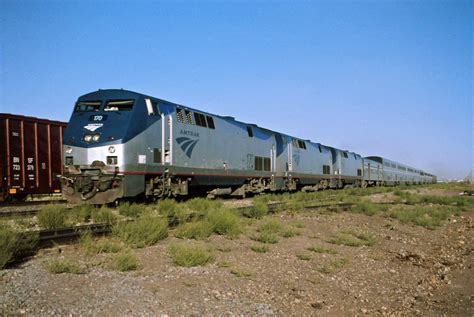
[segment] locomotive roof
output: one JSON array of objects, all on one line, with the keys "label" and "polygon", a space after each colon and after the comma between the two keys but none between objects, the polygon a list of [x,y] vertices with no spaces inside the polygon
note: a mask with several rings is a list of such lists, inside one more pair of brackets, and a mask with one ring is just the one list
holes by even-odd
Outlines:
[{"label": "locomotive roof", "polygon": [[138,97],[144,97],[152,99],[154,101],[158,101],[162,103],[165,103],[188,110],[195,111],[205,114],[210,115],[232,122],[260,129],[261,131],[273,134],[278,134],[296,139],[302,140],[316,146],[320,145],[325,148],[329,149],[333,148],[340,151],[358,155],[358,156],[362,156],[359,154],[348,150],[344,150],[336,148],[306,139],[306,140],[283,133],[264,128],[252,123],[248,123],[241,121],[237,120],[232,116],[220,115],[211,113],[187,106],[175,103],[162,99],[158,98],[145,94],[129,90],[121,89],[100,89],[83,95],[78,98],[78,100],[96,96],[102,93],[109,95],[112,93],[135,95]]}]

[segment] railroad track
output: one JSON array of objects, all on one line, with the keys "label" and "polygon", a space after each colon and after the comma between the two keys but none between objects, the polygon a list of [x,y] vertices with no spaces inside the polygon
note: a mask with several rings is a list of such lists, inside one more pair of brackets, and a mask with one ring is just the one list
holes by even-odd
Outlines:
[{"label": "railroad track", "polygon": [[[49,204],[31,204],[29,205],[1,207],[0,208],[0,218],[20,217],[33,216],[43,209],[41,208]],[[63,203],[54,203],[50,205],[61,206],[66,209],[71,209],[71,206],[67,206],[65,202]]]},{"label": "railroad track", "polygon": [[111,232],[112,224],[100,223],[98,224],[93,224],[79,225],[74,227],[57,229],[45,229],[34,231],[34,234],[38,234],[38,241],[41,243],[55,241],[59,241],[67,239],[78,238],[82,233],[86,232],[90,232],[93,234],[105,234]]}]

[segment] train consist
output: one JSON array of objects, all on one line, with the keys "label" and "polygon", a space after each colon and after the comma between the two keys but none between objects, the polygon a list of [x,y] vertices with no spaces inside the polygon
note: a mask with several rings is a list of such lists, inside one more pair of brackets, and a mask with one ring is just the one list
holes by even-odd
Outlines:
[{"label": "train consist", "polygon": [[238,121],[231,117],[215,115],[131,91],[110,89],[88,93],[78,98],[63,139],[63,158],[65,166],[62,188],[64,197],[73,203],[85,202],[95,204],[110,203],[120,199],[141,196],[152,198],[174,197],[195,192],[206,192],[209,196],[230,195],[242,197],[251,193],[300,190],[311,191],[328,188],[340,188],[348,186],[360,186],[434,183],[437,177],[423,171],[378,156],[364,157],[356,153],[324,145]]},{"label": "train consist", "polygon": [[62,152],[62,135],[67,123],[31,117],[0,113],[0,177],[1,181],[0,192],[0,201],[23,200],[27,195],[60,193],[61,185],[58,175],[63,175]]}]

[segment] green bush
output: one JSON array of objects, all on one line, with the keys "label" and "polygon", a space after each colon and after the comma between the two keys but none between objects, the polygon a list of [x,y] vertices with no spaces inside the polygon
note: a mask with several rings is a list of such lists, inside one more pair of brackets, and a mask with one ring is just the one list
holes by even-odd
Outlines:
[{"label": "green bush", "polygon": [[116,222],[117,217],[113,212],[113,211],[108,208],[104,206],[103,206],[98,210],[94,211],[92,214],[92,220],[96,223],[103,223],[112,224]]},{"label": "green bush", "polygon": [[119,213],[124,216],[136,218],[137,217],[143,212],[144,208],[144,206],[141,206],[137,204],[131,204],[127,202],[128,203],[124,203],[119,206]]},{"label": "green bush", "polygon": [[300,260],[307,261],[311,259],[311,256],[307,254],[301,253],[297,254],[296,253],[296,257]]},{"label": "green bush", "polygon": [[219,235],[225,235],[231,237],[237,236],[242,231],[240,227],[241,223],[239,217],[236,212],[228,209],[219,209],[221,210],[216,210],[208,214],[208,218],[209,222],[212,226],[212,231]]},{"label": "green bush", "polygon": [[375,204],[367,201],[363,201],[358,203],[353,207],[351,209],[352,212],[364,214],[370,216],[372,216],[378,214],[379,212],[383,212],[387,210],[387,206]]},{"label": "green bush", "polygon": [[66,260],[60,260],[56,259],[49,262],[46,266],[47,271],[51,273],[58,274],[64,273],[81,274],[85,272],[83,268],[82,268],[78,265],[70,261]]},{"label": "green bush", "polygon": [[358,232],[350,230],[345,231],[341,231],[328,240],[329,243],[341,245],[352,246],[356,247],[359,246],[369,246],[373,245],[376,241],[375,235],[367,232]]},{"label": "green bush", "polygon": [[264,217],[268,212],[268,204],[260,200],[261,198],[258,199],[254,198],[253,201],[253,205],[249,210],[244,213],[244,215],[251,218],[260,219]]},{"label": "green bush", "polygon": [[14,230],[10,227],[5,225],[0,225],[0,269],[2,269],[9,263],[13,261],[17,258],[29,253],[33,250],[36,245],[38,237],[37,234],[30,233],[32,234],[18,232]]},{"label": "green bush", "polygon": [[259,253],[265,253],[269,251],[269,247],[265,245],[253,245],[250,247],[252,251]]},{"label": "green bush", "polygon": [[209,221],[205,220],[200,221],[185,223],[177,227],[175,235],[176,237],[181,238],[193,239],[200,240],[208,238],[213,232],[213,227]]},{"label": "green bush", "polygon": [[134,254],[127,252],[125,253],[119,254],[113,258],[113,267],[115,270],[123,272],[135,270],[139,268],[140,264],[138,260]]},{"label": "green bush", "polygon": [[165,200],[158,201],[158,209],[160,214],[167,217],[174,217],[177,213],[179,208],[178,204],[175,200],[169,199],[163,199]]},{"label": "green bush", "polygon": [[79,244],[84,251],[88,254],[111,253],[117,253],[122,250],[122,245],[119,243],[106,238],[97,240],[94,240],[90,232],[86,232],[82,234],[79,241]]},{"label": "green bush", "polygon": [[253,236],[252,239],[260,242],[270,244],[274,244],[278,242],[278,238],[276,234],[268,231],[262,231]]},{"label": "green bush", "polygon": [[213,200],[202,198],[195,198],[188,200],[185,204],[186,207],[193,212],[199,215],[199,216],[206,215],[210,212],[221,209],[223,205],[222,201],[218,200]]},{"label": "green bush", "polygon": [[37,215],[38,222],[41,227],[47,229],[56,229],[63,228],[67,226],[66,219],[67,221],[67,216],[63,208],[56,206],[52,205],[50,206],[44,206],[41,210]]},{"label": "green bush", "polygon": [[338,252],[335,250],[330,248],[326,248],[321,246],[314,246],[307,248],[307,250],[318,253],[326,253],[331,254],[335,254]]},{"label": "green bush", "polygon": [[203,265],[213,260],[213,256],[205,249],[203,247],[192,245],[172,245],[169,249],[169,253],[172,260],[174,264],[185,267],[190,267]]},{"label": "green bush", "polygon": [[458,214],[459,212],[456,207],[446,206],[412,206],[414,207],[396,208],[391,210],[386,214],[390,217],[398,220],[403,223],[410,223],[432,229],[438,226],[440,226],[443,221],[453,214]]},{"label": "green bush", "polygon": [[156,242],[165,238],[168,236],[168,221],[165,219],[149,216],[143,216],[132,222],[123,223],[119,223],[114,226],[112,230],[113,234],[124,242],[133,247],[138,247],[138,248],[155,244]]},{"label": "green bush", "polygon": [[347,264],[350,263],[350,258],[344,258],[336,260],[335,260],[326,265],[322,267],[321,267],[319,271],[326,274],[329,274],[335,271],[336,269],[341,268]]},{"label": "green bush", "polygon": [[69,220],[76,223],[78,222],[80,223],[89,222],[93,213],[95,210],[94,206],[87,204],[83,204],[73,208],[68,212],[69,218]]}]

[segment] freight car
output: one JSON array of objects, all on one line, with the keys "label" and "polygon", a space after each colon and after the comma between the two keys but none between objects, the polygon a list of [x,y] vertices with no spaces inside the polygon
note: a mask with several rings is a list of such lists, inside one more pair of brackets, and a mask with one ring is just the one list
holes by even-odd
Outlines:
[{"label": "freight car", "polygon": [[67,123],[62,122],[10,114],[0,113],[0,177],[1,181],[0,192],[0,201],[9,200],[21,200],[30,194],[44,194],[59,193],[61,186],[60,181],[56,175],[62,175],[63,171],[62,154],[62,135]]},{"label": "freight car", "polygon": [[421,171],[413,169],[404,171],[393,181],[384,163],[389,161],[378,157],[364,158],[359,154],[313,142],[238,121],[231,117],[215,115],[131,91],[109,89],[89,93],[78,98],[64,136],[64,154],[65,172],[62,182],[63,196],[71,202],[86,202],[95,204],[110,203],[119,199],[135,197],[140,195],[153,198],[187,195],[193,191],[207,192],[209,196],[228,195],[240,196],[267,191],[291,191],[299,189],[307,191],[350,186],[388,185],[432,182],[427,178],[423,178]]}]

